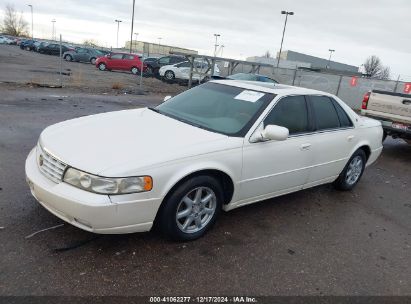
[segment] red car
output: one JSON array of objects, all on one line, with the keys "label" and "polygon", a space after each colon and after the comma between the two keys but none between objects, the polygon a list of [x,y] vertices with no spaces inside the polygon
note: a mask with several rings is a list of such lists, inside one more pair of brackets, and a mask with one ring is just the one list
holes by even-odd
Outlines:
[{"label": "red car", "polygon": [[[100,71],[109,70],[117,70],[130,71],[134,74],[139,74],[141,70],[143,64],[141,60],[139,55],[127,53],[110,53],[103,57],[98,58],[96,61],[96,66]],[[143,72],[146,72],[147,66],[145,63],[143,67]]]}]

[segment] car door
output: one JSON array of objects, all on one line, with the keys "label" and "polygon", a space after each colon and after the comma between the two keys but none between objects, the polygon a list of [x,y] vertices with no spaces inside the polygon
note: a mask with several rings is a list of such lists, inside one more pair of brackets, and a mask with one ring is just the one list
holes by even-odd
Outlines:
[{"label": "car door", "polygon": [[86,57],[87,57],[87,49],[81,48],[79,48],[74,54],[75,60],[80,61],[88,61]]},{"label": "car door", "polygon": [[135,56],[133,55],[128,55],[124,54],[121,66],[122,71],[123,70],[131,70],[132,67],[135,66],[138,68],[140,68],[140,67],[136,61]]},{"label": "car door", "polygon": [[315,123],[315,132],[311,138],[312,150],[314,153],[313,167],[307,182],[307,187],[331,181],[337,177],[343,169],[349,158],[351,153],[358,141],[352,122],[341,106],[333,99],[327,96],[313,95],[307,96],[313,115],[313,119]]},{"label": "car door", "polygon": [[175,74],[176,78],[184,79],[188,79],[189,78],[190,70],[190,66],[191,68],[190,62],[186,61],[188,62],[183,62],[175,65],[176,69],[175,70]]},{"label": "car door", "polygon": [[122,62],[123,56],[123,54],[112,54],[109,58],[108,56],[107,65],[108,69],[117,69],[115,70],[121,69]]},{"label": "car door", "polygon": [[251,200],[268,198],[277,195],[297,190],[302,189],[308,178],[314,155],[311,146],[311,139],[310,134],[313,128],[307,100],[303,95],[281,97],[274,107],[264,119],[260,126],[260,132],[266,125],[276,125],[285,127],[289,129],[289,138],[283,141],[275,141],[275,140],[251,142],[246,138],[243,149],[243,171],[240,189],[240,196],[242,201],[246,203]]}]

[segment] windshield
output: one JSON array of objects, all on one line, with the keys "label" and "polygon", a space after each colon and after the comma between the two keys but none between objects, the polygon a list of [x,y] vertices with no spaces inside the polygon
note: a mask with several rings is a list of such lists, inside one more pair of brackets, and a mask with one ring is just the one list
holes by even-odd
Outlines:
[{"label": "windshield", "polygon": [[168,100],[156,108],[160,113],[193,125],[199,127],[215,132],[233,136],[244,136],[248,130],[268,104],[274,99],[275,95],[273,94],[261,92],[215,83],[206,83],[176,96]]}]

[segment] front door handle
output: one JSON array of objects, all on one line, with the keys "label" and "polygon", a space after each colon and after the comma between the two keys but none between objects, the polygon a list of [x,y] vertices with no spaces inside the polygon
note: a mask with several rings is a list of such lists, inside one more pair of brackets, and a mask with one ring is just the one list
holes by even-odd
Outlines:
[{"label": "front door handle", "polygon": [[308,150],[310,149],[311,145],[310,143],[304,143],[306,144],[301,144],[300,149],[301,150],[303,151]]},{"label": "front door handle", "polygon": [[353,140],[355,136],[353,135],[351,135],[347,137],[348,142],[349,141],[352,141]]}]

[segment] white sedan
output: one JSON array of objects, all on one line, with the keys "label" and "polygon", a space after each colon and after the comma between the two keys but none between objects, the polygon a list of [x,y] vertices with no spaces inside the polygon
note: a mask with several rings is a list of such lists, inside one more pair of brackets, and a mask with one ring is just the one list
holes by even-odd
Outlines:
[{"label": "white sedan", "polygon": [[[190,62],[186,61],[172,65],[168,65],[161,67],[159,71],[159,75],[168,81],[181,80],[188,80],[190,75],[190,71],[191,67]],[[200,82],[207,78],[211,76],[211,71],[207,62],[203,61],[195,61],[194,64],[192,80],[195,81]],[[220,72],[219,68],[217,64],[215,64],[213,76],[219,76]]]},{"label": "white sedan", "polygon": [[331,182],[339,189],[350,190],[358,183],[366,167],[374,162],[382,151],[382,127],[378,121],[359,116],[337,97],[323,92],[287,86],[229,80],[209,82],[169,99],[157,107],[112,112],[73,119],[50,126],[41,133],[37,146],[30,152],[25,165],[27,180],[33,195],[47,210],[67,222],[82,229],[97,233],[125,233],[149,231],[155,222],[171,239],[192,240],[202,236],[216,221],[221,210],[228,210],[288,193]]}]

